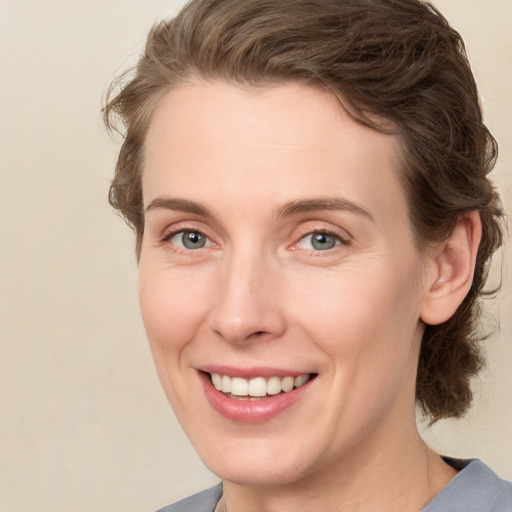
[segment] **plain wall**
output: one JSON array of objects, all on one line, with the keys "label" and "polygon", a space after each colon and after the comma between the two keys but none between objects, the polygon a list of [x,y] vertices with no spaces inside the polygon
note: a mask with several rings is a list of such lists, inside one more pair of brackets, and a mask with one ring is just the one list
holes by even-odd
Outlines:
[{"label": "plain wall", "polygon": [[[182,2],[157,0],[53,0],[49,1],[1,0],[0,5],[0,246],[0,405],[0,509],[18,511],[150,511],[216,481],[201,464],[178,426],[157,381],[138,311],[132,235],[107,204],[106,195],[118,146],[110,141],[102,126],[100,114],[101,98],[113,74],[134,62],[149,27],[155,19],[175,13]],[[501,321],[497,334],[488,341],[488,370],[475,382],[475,406],[463,421],[442,422],[424,435],[443,453],[464,457],[481,457],[503,476],[512,480],[512,308],[511,249],[504,256],[504,286],[498,302],[488,315],[490,325],[498,314]],[[512,206],[512,108],[511,101],[512,79],[512,2],[508,0],[438,0],[436,4],[463,34],[482,93],[487,121],[501,145],[501,157],[493,175],[509,211]]]}]

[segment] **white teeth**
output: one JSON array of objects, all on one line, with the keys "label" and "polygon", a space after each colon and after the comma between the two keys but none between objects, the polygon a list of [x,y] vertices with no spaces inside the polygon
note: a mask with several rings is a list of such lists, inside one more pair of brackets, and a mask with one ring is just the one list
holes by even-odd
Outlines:
[{"label": "white teeth", "polygon": [[282,378],[275,376],[266,379],[262,377],[257,377],[250,380],[238,377],[233,377],[212,373],[211,376],[211,381],[215,388],[224,393],[242,397],[263,397],[267,395],[275,395],[284,392],[288,392],[294,389],[302,386],[309,381],[310,375],[306,374],[295,377],[289,376]]},{"label": "white teeth", "polygon": [[217,390],[222,390],[222,377],[218,374],[214,374],[216,373],[212,374],[211,375],[211,379],[214,386]]},{"label": "white teeth", "polygon": [[231,394],[238,396],[247,396],[249,393],[249,384],[247,380],[242,378],[235,377],[231,379]]},{"label": "white teeth", "polygon": [[281,387],[282,391],[286,392],[291,391],[294,387],[294,381],[295,381],[294,377],[288,376],[284,378],[283,378],[281,382]]},{"label": "white teeth", "polygon": [[261,397],[266,396],[267,392],[267,387],[265,379],[261,377],[257,377],[249,381],[248,388],[248,395],[255,397]]},{"label": "white teeth", "polygon": [[306,383],[309,379],[309,375],[301,375],[297,377],[296,377],[294,381],[294,385],[296,388],[300,387]]},{"label": "white teeth", "polygon": [[222,392],[226,393],[230,393],[231,391],[231,378],[228,376],[222,376]]},{"label": "white teeth", "polygon": [[278,377],[271,377],[267,382],[267,393],[270,395],[275,395],[280,393],[281,391],[281,379]]}]

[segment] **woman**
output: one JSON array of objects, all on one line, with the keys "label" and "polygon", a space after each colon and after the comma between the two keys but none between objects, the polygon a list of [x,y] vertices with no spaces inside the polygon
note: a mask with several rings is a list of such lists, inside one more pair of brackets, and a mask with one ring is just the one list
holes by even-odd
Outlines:
[{"label": "woman", "polygon": [[483,123],[477,93],[461,39],[432,5],[415,0],[199,0],[190,2],[175,19],[159,23],[151,32],[134,76],[112,95],[104,113],[110,128],[117,113],[127,128],[109,198],[136,232],[142,315],[161,383],[184,430],[207,467],[222,479],[222,484],[163,510],[168,511],[284,511],[288,510],[407,511],[500,511],[512,509],[512,485],[501,480],[482,462],[443,459],[424,444],[415,426],[416,403],[431,421],[463,415],[471,401],[470,379],[480,368],[478,313],[489,261],[502,239],[500,201],[487,177],[495,161],[496,143]]}]

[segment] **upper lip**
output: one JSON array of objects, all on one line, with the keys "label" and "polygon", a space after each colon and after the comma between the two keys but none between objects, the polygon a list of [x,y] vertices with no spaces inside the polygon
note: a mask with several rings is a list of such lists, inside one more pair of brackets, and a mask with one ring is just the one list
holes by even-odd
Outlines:
[{"label": "upper lip", "polygon": [[251,367],[243,368],[221,365],[207,365],[197,369],[201,371],[212,374],[215,373],[232,377],[238,377],[248,379],[259,377],[269,378],[274,376],[281,377],[291,376],[295,377],[308,374],[315,373],[310,371],[292,370],[280,368],[268,367]]}]

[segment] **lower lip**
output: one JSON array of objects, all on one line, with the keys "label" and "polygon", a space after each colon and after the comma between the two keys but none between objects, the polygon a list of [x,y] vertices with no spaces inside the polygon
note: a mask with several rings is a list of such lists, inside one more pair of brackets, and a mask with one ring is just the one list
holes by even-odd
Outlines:
[{"label": "lower lip", "polygon": [[211,382],[209,375],[201,372],[200,375],[206,396],[210,404],[216,411],[229,420],[245,423],[254,424],[266,422],[276,417],[297,402],[304,394],[308,390],[312,380],[300,387],[288,392],[275,395],[257,401],[232,399],[216,389]]}]

